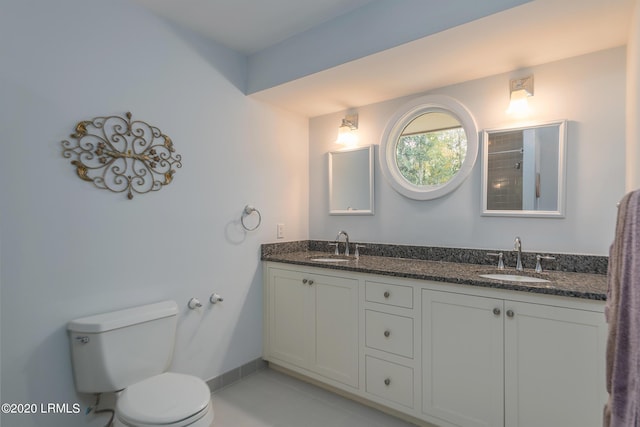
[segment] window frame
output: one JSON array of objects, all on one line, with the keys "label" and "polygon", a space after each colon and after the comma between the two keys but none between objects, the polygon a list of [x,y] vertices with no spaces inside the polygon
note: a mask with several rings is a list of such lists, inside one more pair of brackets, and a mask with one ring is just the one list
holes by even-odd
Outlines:
[{"label": "window frame", "polygon": [[[474,119],[470,112],[458,101],[453,98],[442,95],[428,95],[416,99],[406,104],[398,110],[390,120],[381,138],[380,161],[381,169],[385,178],[394,190],[406,197],[415,200],[430,200],[442,197],[458,188],[470,174],[477,159],[479,148],[479,141],[477,127]],[[457,119],[466,133],[467,141],[467,152],[464,160],[458,172],[447,182],[437,185],[419,186],[410,182],[403,176],[398,167],[396,157],[396,148],[398,141],[404,130],[414,119],[429,112],[436,112],[448,114]]]}]

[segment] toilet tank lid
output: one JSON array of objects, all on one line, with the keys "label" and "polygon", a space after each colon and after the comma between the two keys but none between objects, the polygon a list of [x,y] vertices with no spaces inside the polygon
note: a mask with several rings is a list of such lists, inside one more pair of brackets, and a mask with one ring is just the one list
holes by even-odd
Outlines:
[{"label": "toilet tank lid", "polygon": [[163,301],[157,303],[140,306],[81,318],[70,321],[67,326],[68,330],[73,332],[90,333],[96,333],[103,332],[153,320],[177,315],[178,311],[177,304],[173,301]]}]

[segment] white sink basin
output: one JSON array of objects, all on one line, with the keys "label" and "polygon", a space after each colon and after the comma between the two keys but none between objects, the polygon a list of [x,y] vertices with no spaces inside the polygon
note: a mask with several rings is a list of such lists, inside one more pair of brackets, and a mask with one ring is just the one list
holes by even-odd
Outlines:
[{"label": "white sink basin", "polygon": [[343,258],[323,257],[314,257],[309,259],[312,261],[323,262],[330,262],[334,263],[343,262],[347,262],[351,259]]},{"label": "white sink basin", "polygon": [[480,277],[499,280],[519,282],[536,282],[538,283],[549,282],[549,280],[533,277],[520,275],[508,274],[481,274]]}]

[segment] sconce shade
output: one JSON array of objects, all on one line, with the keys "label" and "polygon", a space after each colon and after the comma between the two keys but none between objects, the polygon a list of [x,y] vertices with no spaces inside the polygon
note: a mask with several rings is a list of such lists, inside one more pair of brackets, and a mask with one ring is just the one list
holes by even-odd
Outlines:
[{"label": "sconce shade", "polygon": [[510,80],[510,101],[509,106],[506,112],[513,115],[520,116],[526,115],[529,112],[528,97],[533,95],[533,76],[529,76],[524,78]]},{"label": "sconce shade", "polygon": [[528,95],[525,90],[519,90],[517,91],[511,92],[510,102],[507,111],[508,114],[520,115],[525,114],[529,111],[528,100],[527,101]]},{"label": "sconce shade", "polygon": [[344,145],[348,147],[352,147],[356,145],[358,140],[357,135],[357,123],[358,115],[353,115],[351,116],[347,116],[343,119],[341,124],[338,130],[338,137],[336,141],[337,144]]}]

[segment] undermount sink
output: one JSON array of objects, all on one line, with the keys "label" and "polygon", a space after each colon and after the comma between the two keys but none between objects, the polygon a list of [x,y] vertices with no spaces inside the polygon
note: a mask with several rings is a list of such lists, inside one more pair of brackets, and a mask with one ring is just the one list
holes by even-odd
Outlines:
[{"label": "undermount sink", "polygon": [[480,277],[499,280],[519,282],[534,282],[538,283],[549,282],[549,280],[529,276],[510,274],[481,274]]},{"label": "undermount sink", "polygon": [[332,263],[347,262],[354,258],[344,256],[340,256],[337,255],[333,256],[320,256],[310,257],[309,260],[311,261]]}]

